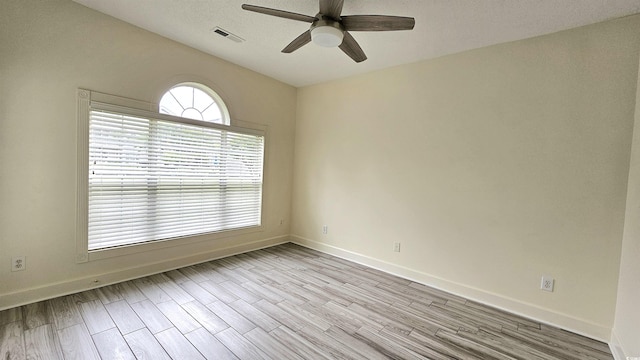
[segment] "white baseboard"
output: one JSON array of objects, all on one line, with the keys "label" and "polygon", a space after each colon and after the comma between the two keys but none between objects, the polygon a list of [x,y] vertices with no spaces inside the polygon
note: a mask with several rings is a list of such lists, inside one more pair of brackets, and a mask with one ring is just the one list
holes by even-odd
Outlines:
[{"label": "white baseboard", "polygon": [[629,359],[625,354],[621,344],[614,328],[611,333],[611,339],[609,343],[609,347],[613,355],[615,360],[625,360]]},{"label": "white baseboard", "polygon": [[487,305],[543,323],[557,327],[597,340],[608,343],[611,335],[611,329],[605,326],[593,323],[587,320],[578,318],[515,299],[510,298],[483,290],[454,282],[412,269],[326,244],[291,234],[291,242],[361,264],[426,285]]},{"label": "white baseboard", "polygon": [[209,252],[155,262],[137,267],[128,268],[98,275],[94,275],[4,294],[0,296],[0,311],[10,308],[83,291],[179,268],[220,258],[291,242],[383,271],[497,308],[598,340],[609,343],[616,360],[625,358],[616,336],[610,328],[568,315],[560,313],[531,304],[454,282],[412,269],[295,235],[287,236],[286,235],[215,250]]},{"label": "white baseboard", "polygon": [[167,271],[204,262],[277,245],[289,242],[289,236],[285,235],[251,242],[235,246],[218,249],[207,252],[176,258],[163,260],[125,269],[120,269],[112,272],[89,276],[27,289],[23,289],[15,292],[0,295],[0,311],[10,308],[96,288],[112,284]]}]

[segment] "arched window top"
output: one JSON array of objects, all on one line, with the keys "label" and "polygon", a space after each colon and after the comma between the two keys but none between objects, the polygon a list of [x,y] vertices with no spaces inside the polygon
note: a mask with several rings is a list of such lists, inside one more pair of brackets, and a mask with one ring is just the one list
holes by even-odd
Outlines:
[{"label": "arched window top", "polygon": [[182,83],[176,85],[167,91],[160,100],[158,112],[180,117],[211,122],[226,125],[230,124],[229,114],[227,109],[219,95],[209,88],[201,84],[195,83]]}]

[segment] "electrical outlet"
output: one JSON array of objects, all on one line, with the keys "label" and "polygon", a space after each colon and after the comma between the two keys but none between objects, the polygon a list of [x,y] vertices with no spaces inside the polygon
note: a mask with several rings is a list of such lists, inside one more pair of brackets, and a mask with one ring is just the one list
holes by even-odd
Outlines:
[{"label": "electrical outlet", "polygon": [[554,286],[554,280],[552,277],[543,275],[541,280],[540,289],[546,291],[553,292]]},{"label": "electrical outlet", "polygon": [[12,271],[14,272],[18,271],[22,271],[26,269],[26,257],[24,256],[15,256],[17,257],[12,257]]},{"label": "electrical outlet", "polygon": [[400,248],[401,244],[400,242],[395,242],[394,245],[394,249],[393,247],[394,252],[400,252]]},{"label": "electrical outlet", "polygon": [[322,233],[326,235],[327,233],[328,235],[328,227],[327,225],[323,225],[322,228]]}]

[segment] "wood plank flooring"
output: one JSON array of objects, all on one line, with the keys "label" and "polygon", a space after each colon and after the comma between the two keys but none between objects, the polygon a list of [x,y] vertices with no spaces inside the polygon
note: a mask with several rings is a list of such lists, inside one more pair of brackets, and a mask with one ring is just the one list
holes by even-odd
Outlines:
[{"label": "wood plank flooring", "polygon": [[338,258],[292,244],[286,244],[80,293],[7,310],[0,312],[0,360],[45,359],[350,359],[580,359],[609,360],[613,358],[606,344],[495,309],[413,282]]}]

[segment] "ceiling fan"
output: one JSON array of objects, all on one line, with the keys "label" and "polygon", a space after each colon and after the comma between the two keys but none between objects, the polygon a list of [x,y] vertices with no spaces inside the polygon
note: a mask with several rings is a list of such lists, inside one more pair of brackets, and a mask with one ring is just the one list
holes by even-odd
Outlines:
[{"label": "ceiling fan", "polygon": [[312,41],[319,45],[327,47],[338,47],[351,58],[358,63],[368,59],[358,43],[348,31],[385,31],[410,30],[414,28],[415,19],[411,17],[405,17],[381,15],[357,15],[341,16],[344,0],[319,0],[319,14],[311,16],[275,9],[245,4],[241,7],[245,10],[283,18],[311,23],[310,29],[301,34],[282,50],[283,53],[291,53]]}]

